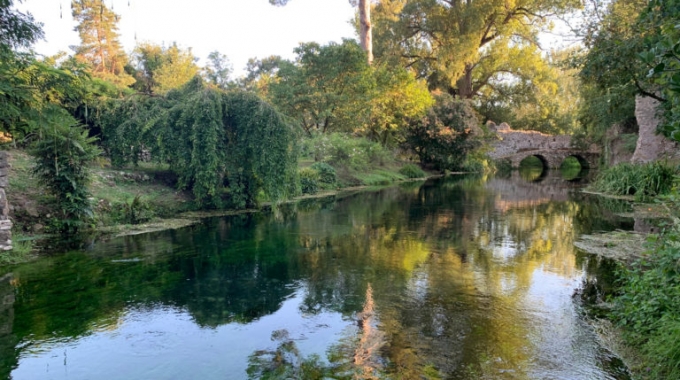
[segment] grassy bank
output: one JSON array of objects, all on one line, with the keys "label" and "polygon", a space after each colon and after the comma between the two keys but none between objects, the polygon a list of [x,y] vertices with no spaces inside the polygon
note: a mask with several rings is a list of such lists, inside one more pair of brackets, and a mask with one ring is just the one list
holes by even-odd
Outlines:
[{"label": "grassy bank", "polygon": [[665,210],[665,219],[669,221],[662,224],[658,233],[650,234],[644,240],[638,237],[634,244],[638,254],[618,257],[623,251],[619,241],[609,241],[603,249],[613,251],[621,263],[616,273],[616,286],[608,297],[611,310],[605,314],[613,326],[611,330],[620,333],[629,356],[628,363],[636,378],[653,380],[662,379],[680,379],[680,195],[674,182],[677,172],[676,168],[662,161],[641,165],[624,164],[615,166],[600,173],[592,188],[603,193],[621,196],[634,196],[637,202],[655,202],[656,206],[644,206],[649,210]]},{"label": "grassy bank", "polygon": [[[102,159],[91,168],[90,199],[94,215],[88,226],[89,230],[111,235],[132,234],[179,227],[195,223],[209,211],[208,215],[240,212],[233,210],[201,210],[193,200],[190,192],[177,190],[176,178],[167,165],[145,162],[120,168],[113,168],[107,160]],[[356,153],[357,143],[343,142],[343,147],[325,155],[326,161],[316,161],[314,156],[303,157],[299,162],[299,174],[300,190],[295,199],[329,195],[344,189],[366,186],[380,186],[415,178],[424,178],[438,173],[422,171],[419,166],[398,161],[393,154],[379,146],[367,146],[366,152]],[[59,232],[59,219],[54,197],[47,192],[33,173],[34,160],[26,151],[12,149],[10,161],[11,166],[7,194],[11,209],[10,216],[14,223],[14,250],[0,255],[0,265],[30,260],[35,238]],[[269,199],[261,197],[258,204],[265,206],[269,203]],[[353,150],[351,155],[346,153]]]}]

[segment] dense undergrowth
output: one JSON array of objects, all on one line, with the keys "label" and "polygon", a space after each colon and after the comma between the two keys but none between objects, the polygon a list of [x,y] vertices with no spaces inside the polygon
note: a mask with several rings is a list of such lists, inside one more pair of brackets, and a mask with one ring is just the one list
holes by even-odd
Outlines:
[{"label": "dense undergrowth", "polygon": [[619,284],[614,301],[615,308],[611,315],[621,328],[628,343],[639,350],[643,356],[644,368],[633,368],[643,379],[680,379],[680,226],[674,225],[666,228],[661,234],[650,237],[647,245],[648,251],[644,258],[636,262],[629,268],[622,268],[618,274]]},{"label": "dense undergrowth", "polygon": [[644,256],[629,266],[622,266],[616,274],[617,286],[611,297],[614,307],[613,311],[609,315],[622,331],[625,342],[638,351],[641,356],[635,361],[643,363],[632,369],[637,377],[644,379],[680,379],[680,223],[680,196],[674,179],[678,171],[669,164],[661,161],[642,165],[621,164],[602,171],[593,185],[596,189],[606,193],[620,195],[634,195],[637,202],[654,200],[661,203],[668,211],[672,221],[666,224],[659,234],[649,235]]}]

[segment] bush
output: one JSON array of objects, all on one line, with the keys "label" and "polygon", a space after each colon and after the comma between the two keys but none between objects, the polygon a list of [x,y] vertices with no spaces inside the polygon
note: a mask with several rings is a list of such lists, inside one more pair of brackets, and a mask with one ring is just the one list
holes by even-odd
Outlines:
[{"label": "bush", "polygon": [[365,171],[373,167],[385,165],[392,160],[391,152],[378,143],[369,140],[365,138],[355,137],[346,134],[338,133],[331,133],[333,134],[318,135],[306,141],[303,150],[312,153],[316,161],[324,162],[338,168],[343,167],[357,171]]},{"label": "bush", "polygon": [[642,350],[646,364],[645,378],[654,379],[680,379],[680,245],[680,230],[675,226],[658,237],[654,236],[647,243],[648,251],[644,258],[638,261],[629,269],[622,270],[619,274],[621,280],[618,295],[614,300],[613,317],[622,328],[629,343]]},{"label": "bush", "polygon": [[323,162],[315,162],[310,168],[314,170],[318,173],[319,182],[327,187],[331,187],[335,185],[337,181],[337,174],[335,168],[328,164]]},{"label": "bush", "polygon": [[153,213],[148,203],[142,199],[141,195],[137,195],[131,200],[115,204],[112,208],[113,217],[116,221],[127,224],[138,224],[146,222],[152,219]]},{"label": "bush", "polygon": [[399,173],[403,175],[408,178],[422,178],[426,176],[426,174],[421,168],[414,164],[408,164],[403,166],[403,167],[399,169]]},{"label": "bush", "polygon": [[436,99],[436,103],[423,118],[413,121],[406,130],[404,148],[417,154],[421,163],[431,165],[440,170],[458,170],[462,168],[466,155],[481,144],[478,140],[471,138],[475,130],[479,128],[478,120],[472,107],[468,102],[453,99],[450,95],[439,95]]},{"label": "bush", "polygon": [[608,168],[598,174],[593,186],[598,191],[615,195],[635,195],[636,200],[641,201],[646,201],[656,196],[669,193],[672,187],[674,176],[676,173],[675,169],[663,162],[653,162],[644,165],[624,163]]},{"label": "bush", "polygon": [[311,168],[304,168],[299,170],[299,178],[300,182],[301,190],[303,194],[316,194],[319,190],[319,173],[315,170]]},{"label": "bush", "polygon": [[64,232],[75,232],[82,226],[85,221],[93,217],[93,212],[90,204],[88,187],[90,180],[89,164],[99,155],[100,151],[94,144],[95,139],[88,137],[88,132],[83,128],[68,114],[58,115],[55,124],[45,129],[41,138],[33,144],[31,154],[35,157],[36,161],[34,172],[51,193],[55,195],[59,211],[57,219],[59,223],[58,229]]}]

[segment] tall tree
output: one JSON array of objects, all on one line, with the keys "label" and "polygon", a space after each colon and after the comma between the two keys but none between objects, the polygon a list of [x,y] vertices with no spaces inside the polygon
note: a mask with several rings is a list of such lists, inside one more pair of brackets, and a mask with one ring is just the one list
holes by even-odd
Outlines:
[{"label": "tall tree", "polygon": [[90,64],[93,76],[115,83],[123,88],[134,83],[134,79],[123,70],[128,62],[127,56],[120,45],[117,24],[119,16],[109,9],[102,0],[72,0],[72,16],[79,24],[74,28],[79,34],[82,43],[75,48],[76,52],[76,58]]},{"label": "tall tree", "polygon": [[519,79],[528,84],[535,80],[536,65],[539,61],[538,32],[549,25],[550,17],[573,9],[579,6],[578,0],[500,0],[478,1],[447,0],[383,0],[374,10],[374,28],[377,55],[383,59],[393,59],[406,66],[414,68],[420,76],[428,78],[431,88],[439,88],[464,99],[476,98],[485,87],[490,87],[509,79]]},{"label": "tall tree", "polygon": [[149,94],[164,94],[170,90],[180,88],[198,74],[200,69],[196,64],[196,57],[194,57],[190,49],[184,50],[178,47],[176,43],[166,48],[162,46],[151,43],[141,43],[135,49],[133,53],[133,64],[136,70],[135,74],[137,81],[135,88],[142,92]]},{"label": "tall tree", "polygon": [[[372,34],[371,17],[370,12],[371,8],[371,4],[370,0],[350,0],[350,4],[354,6],[358,5],[360,29],[360,44],[362,48],[366,53],[369,66],[373,61],[373,53]],[[285,6],[289,0],[269,0],[271,4],[278,6]]]},{"label": "tall tree", "polygon": [[229,77],[233,70],[231,64],[226,55],[222,54],[217,51],[213,51],[208,56],[208,62],[203,71],[204,76],[208,82],[222,89],[226,89],[229,82]]},{"label": "tall tree", "polygon": [[370,100],[370,92],[373,87],[370,68],[366,61],[364,52],[354,40],[344,40],[342,44],[333,43],[323,46],[316,43],[305,43],[296,48],[297,58],[295,63],[287,62],[280,62],[276,79],[269,84],[269,95],[272,102],[285,114],[296,119],[308,134],[315,132],[336,132],[341,131],[350,132],[357,126],[362,125],[369,114],[366,105]]}]

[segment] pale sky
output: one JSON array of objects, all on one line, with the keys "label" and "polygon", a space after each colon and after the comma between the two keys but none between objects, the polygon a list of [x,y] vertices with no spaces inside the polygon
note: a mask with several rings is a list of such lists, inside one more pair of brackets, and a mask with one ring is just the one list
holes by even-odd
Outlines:
[{"label": "pale sky", "polygon": [[[344,38],[356,38],[354,30],[350,23],[355,11],[347,0],[291,0],[286,7],[271,6],[267,0],[104,0],[105,4],[121,17],[119,24],[120,42],[129,54],[138,41],[169,45],[175,42],[182,48],[191,48],[194,55],[204,61],[210,52],[216,50],[228,57],[234,68],[236,77],[242,75],[248,58],[262,58],[272,55],[279,55],[285,58],[294,58],[293,48],[304,42],[314,41],[325,44],[331,41],[339,42]],[[23,0],[22,4],[15,0],[15,5],[19,10],[30,12],[38,22],[42,22],[46,39],[35,45],[35,51],[48,56],[63,50],[72,55],[71,45],[79,45],[80,39],[74,30],[75,24],[71,16],[70,0]]]}]

